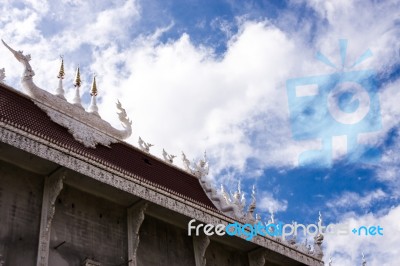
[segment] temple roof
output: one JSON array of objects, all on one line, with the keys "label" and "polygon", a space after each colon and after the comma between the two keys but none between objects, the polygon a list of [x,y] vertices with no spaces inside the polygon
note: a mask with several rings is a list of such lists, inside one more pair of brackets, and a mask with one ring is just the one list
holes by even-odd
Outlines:
[{"label": "temple roof", "polygon": [[111,143],[108,147],[99,144],[96,148],[86,147],[71,135],[66,128],[52,121],[48,115],[42,109],[37,106],[33,100],[8,86],[0,83],[0,122],[26,132],[33,138],[37,137],[57,146],[63,151],[67,150],[72,155],[76,155],[81,156],[88,161],[92,161],[136,179],[154,186],[213,210],[218,211],[206,194],[197,178],[190,174],[158,159],[153,156],[138,149],[124,142]]}]

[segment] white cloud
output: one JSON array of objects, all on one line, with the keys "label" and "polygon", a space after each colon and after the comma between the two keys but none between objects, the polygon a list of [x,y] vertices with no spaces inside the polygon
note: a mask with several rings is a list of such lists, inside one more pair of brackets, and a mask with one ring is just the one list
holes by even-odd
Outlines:
[{"label": "white cloud", "polygon": [[286,210],[288,206],[288,202],[285,200],[279,200],[274,198],[272,194],[267,192],[263,192],[260,198],[257,203],[257,209],[266,212],[271,212],[275,213],[278,212],[287,211]]},{"label": "white cloud", "polygon": [[351,209],[355,207],[367,208],[377,201],[385,199],[388,195],[381,189],[377,189],[370,192],[364,193],[364,195],[360,195],[359,193],[346,191],[341,194],[340,196],[336,197],[328,202],[326,203],[327,207],[332,209],[335,208],[340,208]]},{"label": "white cloud", "polygon": [[379,265],[390,266],[395,265],[398,261],[398,243],[400,243],[400,225],[398,221],[400,214],[400,206],[399,206],[389,210],[387,214],[382,216],[376,216],[370,213],[360,217],[343,218],[338,224],[348,224],[350,229],[355,228],[362,226],[370,227],[371,226],[381,226],[383,229],[383,236],[375,235],[376,236],[355,235],[352,233],[346,236],[342,235],[325,235],[324,245],[325,261],[328,262],[329,257],[333,257],[334,265],[346,266],[361,265],[361,252],[365,254],[367,262],[367,265]]},{"label": "white cloud", "polygon": [[[96,72],[99,80],[101,114],[109,121],[115,121],[114,102],[118,97],[127,109],[134,122],[134,136],[130,141],[134,144],[139,135],[157,146],[152,150],[158,155],[164,147],[171,153],[178,155],[182,149],[191,157],[200,156],[205,148],[213,160],[213,174],[228,166],[243,172],[248,158],[256,158],[261,168],[267,166],[292,166],[296,164],[298,155],[303,151],[319,145],[316,141],[299,142],[293,141],[289,127],[287,98],[285,84],[286,79],[302,75],[316,75],[322,64],[312,60],[313,50],[306,47],[304,42],[299,42],[299,36],[289,35],[268,22],[255,22],[243,20],[238,33],[231,38],[225,56],[216,59],[209,48],[194,45],[186,33],[177,40],[162,44],[158,42],[159,34],[134,40],[129,44],[126,32],[140,17],[140,10],[135,1],[120,1],[108,7],[95,6],[91,3],[70,3],[58,8],[72,17],[65,16],[65,24],[59,33],[48,38],[40,35],[38,29],[42,13],[25,11],[19,19],[5,22],[5,38],[17,33],[17,44],[25,39],[24,34],[35,36],[41,41],[31,46],[26,43],[18,47],[33,54],[32,64],[37,70],[37,83],[51,90],[56,86],[57,55],[76,51],[84,61],[83,70],[86,80],[90,80],[90,72]],[[327,38],[328,34],[335,35],[335,26],[331,20],[344,7],[335,3],[323,7],[309,2],[317,10],[327,9],[327,17],[332,24],[332,28],[317,38],[328,55],[333,54],[338,58],[337,39]],[[78,62],[69,62],[65,55],[68,76],[65,83],[72,84],[74,68]],[[365,41],[355,33],[348,47],[362,47],[365,51]],[[10,81],[16,81],[15,64],[6,63],[5,67]],[[16,33],[19,23],[29,23],[26,32]],[[86,16],[77,16],[76,8],[88,11]],[[59,12],[53,5],[44,14]],[[5,50],[1,48],[0,55],[11,56]],[[81,50],[83,43],[89,44],[88,49]],[[376,26],[375,32],[381,30],[383,26]],[[115,41],[126,44],[121,48]],[[346,14],[340,21],[345,24]],[[23,12],[16,8],[15,14]],[[381,42],[377,48],[386,44]],[[363,8],[363,12],[371,11]]]},{"label": "white cloud", "polygon": [[[287,76],[290,68],[285,60],[293,51],[293,45],[280,30],[264,23],[246,23],[240,33],[233,38],[224,57],[217,60],[207,48],[193,46],[188,35],[183,35],[179,40],[164,44],[153,42],[139,43],[131,49],[118,52],[112,48],[97,53],[94,68],[100,68],[102,73],[107,72],[106,76],[100,84],[106,87],[115,87],[118,82],[118,89],[108,89],[104,91],[102,110],[111,110],[114,98],[120,98],[129,102],[125,105],[134,117],[135,131],[135,140],[140,135],[156,145],[162,145],[173,153],[178,153],[182,150],[189,151],[189,156],[202,155],[202,150],[207,149],[209,156],[214,159],[213,168],[219,170],[228,166],[243,170],[247,159],[253,157],[279,164],[293,164],[299,149],[291,140],[287,119],[287,104],[283,77]],[[262,135],[272,133],[271,137],[256,145],[251,143],[248,133],[256,128]],[[122,62],[131,73],[128,77],[113,84],[109,82],[114,77],[121,77],[116,62]],[[256,118],[261,110],[267,114],[260,123]],[[113,114],[105,115],[109,119],[113,119]],[[153,150],[160,151],[163,147],[159,146]],[[287,144],[284,148],[280,145],[283,141]],[[274,152],[273,158],[267,155]]]}]

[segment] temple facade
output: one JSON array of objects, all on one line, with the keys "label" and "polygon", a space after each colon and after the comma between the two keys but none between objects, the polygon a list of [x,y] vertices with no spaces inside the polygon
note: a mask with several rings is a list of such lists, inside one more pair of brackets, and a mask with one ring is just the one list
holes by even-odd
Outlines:
[{"label": "temple facade", "polygon": [[255,189],[249,205],[244,203],[240,187],[232,195],[223,189],[216,189],[208,181],[208,163],[206,157],[193,164],[182,153],[183,169],[174,165],[175,156],[163,151],[162,157],[153,156],[150,151],[152,145],[139,137],[138,148],[123,141],[132,134],[132,122],[119,101],[116,106],[117,116],[124,128],[117,130],[99,116],[96,99],[98,93],[95,76],[92,83],[90,105],[86,110],[80,100],[80,74],[78,68],[75,80],[75,98],[70,102],[65,99],[63,85],[64,67],[62,62],[58,76],[59,82],[55,95],[40,88],[33,82],[34,72],[29,62],[31,57],[15,50],[3,42],[6,48],[11,52],[9,60],[17,59],[22,65],[23,73],[21,78],[23,93],[5,83],[5,69],[0,72],[0,265],[20,266],[39,265],[43,266],[92,265],[114,266],[121,265],[138,266],[191,265],[198,266],[213,265],[217,266],[310,265],[322,265],[322,235],[317,235],[311,245],[298,244],[294,239],[286,240],[275,237],[258,235],[249,240],[244,236],[215,235],[209,236],[201,231],[199,235],[188,233],[188,223],[195,218],[195,224],[229,225],[233,223],[242,224],[259,222],[260,218],[255,214],[256,206]]}]

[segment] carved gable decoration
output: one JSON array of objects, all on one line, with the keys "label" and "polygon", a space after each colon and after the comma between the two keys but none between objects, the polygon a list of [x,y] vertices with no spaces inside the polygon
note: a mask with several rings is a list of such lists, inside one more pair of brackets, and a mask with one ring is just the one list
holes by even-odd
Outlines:
[{"label": "carved gable decoration", "polygon": [[96,100],[97,92],[96,80],[94,76],[92,87],[90,92],[91,96],[91,102],[87,111],[82,107],[79,90],[81,82],[79,68],[77,70],[76,76],[74,84],[75,88],[75,96],[71,104],[65,99],[63,87],[64,69],[64,62],[62,61],[58,77],[59,83],[55,96],[52,94],[38,87],[33,81],[34,72],[29,62],[31,58],[30,55],[24,55],[22,51],[17,51],[13,49],[2,40],[3,44],[10,50],[15,57],[24,67],[24,71],[21,80],[24,89],[28,96],[30,96],[36,105],[44,111],[50,118],[54,122],[68,129],[68,132],[73,135],[74,139],[82,144],[86,147],[94,148],[99,144],[106,146],[132,136],[132,122],[127,116],[126,111],[118,100],[116,106],[118,111],[117,114],[121,123],[124,128],[123,130],[118,130],[102,119],[98,113],[98,109]]}]

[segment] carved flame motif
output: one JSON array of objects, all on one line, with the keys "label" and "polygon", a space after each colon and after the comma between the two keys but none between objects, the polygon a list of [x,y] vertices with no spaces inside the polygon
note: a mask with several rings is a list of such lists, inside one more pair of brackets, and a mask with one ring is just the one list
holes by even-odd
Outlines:
[{"label": "carved flame motif", "polygon": [[141,137],[139,137],[138,143],[140,147],[141,150],[148,153],[150,152],[150,147],[155,146],[152,144],[148,143],[144,141],[143,141]]},{"label": "carved flame motif", "polygon": [[75,139],[87,147],[94,148],[99,144],[107,146],[120,140],[130,137],[132,133],[132,123],[127,116],[126,112],[119,101],[117,103],[118,117],[124,128],[123,130],[119,130],[113,127],[99,116],[97,112],[96,100],[97,92],[93,93],[91,105],[88,112],[83,109],[80,104],[79,85],[75,84],[77,91],[74,100],[74,105],[65,100],[62,80],[64,77],[64,62],[62,59],[62,75],[58,75],[59,81],[59,85],[56,91],[56,96],[38,87],[33,81],[34,72],[29,62],[31,58],[30,55],[24,55],[22,51],[17,51],[13,49],[2,40],[5,46],[24,67],[24,71],[22,76],[21,81],[26,93],[33,99],[35,104],[45,111],[52,121],[68,129]]},{"label": "carved flame motif", "polygon": [[163,150],[163,154],[162,154],[165,161],[172,164],[173,163],[173,159],[177,156],[169,154],[164,150],[166,149],[163,149]]},{"label": "carved flame motif", "polygon": [[207,176],[209,172],[209,167],[206,154],[205,152],[204,155],[203,159],[201,159],[196,163],[191,164],[189,160],[187,158],[185,154],[185,153],[182,152],[182,159],[184,167],[185,170],[191,174],[195,176],[204,182],[203,178]]},{"label": "carved flame motif", "polygon": [[3,68],[1,69],[0,70],[0,83],[4,83],[5,77],[6,77],[5,73],[5,69]]}]

